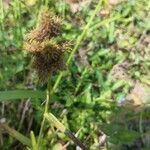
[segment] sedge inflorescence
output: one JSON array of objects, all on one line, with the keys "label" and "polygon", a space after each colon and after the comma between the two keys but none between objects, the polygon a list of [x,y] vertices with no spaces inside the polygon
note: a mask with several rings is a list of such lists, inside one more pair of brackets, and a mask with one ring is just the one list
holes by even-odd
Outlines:
[{"label": "sedge inflorescence", "polygon": [[66,42],[57,42],[56,38],[60,35],[61,27],[61,19],[54,15],[46,9],[45,9],[43,10],[42,10],[39,16],[39,21],[37,27],[33,30],[29,32],[26,36],[24,44],[24,49],[33,55],[33,66],[37,72],[39,78],[42,82],[46,82],[51,74],[56,71],[59,70],[65,69],[64,54],[69,47],[69,44]]}]

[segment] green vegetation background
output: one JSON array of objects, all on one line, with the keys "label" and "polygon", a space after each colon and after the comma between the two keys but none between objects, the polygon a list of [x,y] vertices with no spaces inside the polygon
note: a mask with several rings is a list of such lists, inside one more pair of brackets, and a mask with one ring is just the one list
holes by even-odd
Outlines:
[{"label": "green vegetation background", "polygon": [[[115,150],[145,150],[150,148],[150,142],[147,138],[150,136],[146,136],[150,130],[146,128],[150,125],[149,120],[149,111],[136,112],[134,106],[129,109],[118,106],[134,86],[136,80],[150,86],[150,55],[148,41],[143,41],[142,37],[149,38],[150,28],[150,2],[147,0],[129,0],[114,6],[110,13],[105,16],[101,16],[99,10],[89,27],[84,38],[80,44],[73,59],[63,75],[59,85],[50,101],[50,105],[49,112],[53,113],[62,123],[74,133],[78,132],[77,137],[88,146],[90,150],[106,149]],[[63,22],[63,31],[61,36],[66,40],[71,42],[75,45],[77,39],[81,34],[93,13],[98,1],[94,0],[89,6],[85,6],[79,12],[75,13],[71,12],[69,5],[62,1],[49,0],[37,1],[31,5],[26,1],[22,0],[4,1],[0,0],[0,5],[0,86],[0,90],[5,92],[0,92],[0,119],[6,119],[6,123],[13,128],[29,138],[31,129],[37,139],[44,110],[43,100],[45,100],[41,92],[26,93],[21,90],[27,90],[46,91],[46,86],[38,83],[38,79],[36,74],[31,66],[32,57],[22,50],[23,40],[26,33],[35,27],[39,11],[41,7],[46,6],[57,15],[61,17]],[[65,145],[69,140],[64,134],[56,130],[47,123],[44,128],[43,149],[61,149],[62,145]],[[7,150],[14,149],[24,149],[25,147],[19,142],[7,134],[2,132],[0,136],[1,149]],[[131,67],[125,71],[127,78],[119,79],[115,79],[116,75],[112,75],[112,70],[116,64],[124,64],[126,61]],[[51,79],[51,85],[54,85],[59,73],[58,71]],[[75,149],[76,146],[70,142],[66,149]],[[107,7],[107,1],[103,0],[100,9]],[[16,90],[14,93],[6,92],[10,90]],[[103,144],[100,140],[106,136]]]}]

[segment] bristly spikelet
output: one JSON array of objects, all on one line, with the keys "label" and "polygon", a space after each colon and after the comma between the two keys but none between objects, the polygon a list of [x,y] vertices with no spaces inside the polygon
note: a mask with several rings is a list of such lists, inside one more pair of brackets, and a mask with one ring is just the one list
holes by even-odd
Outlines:
[{"label": "bristly spikelet", "polygon": [[37,25],[36,29],[32,30],[31,32],[26,35],[26,41],[31,42],[34,40],[42,42],[43,40],[58,36],[60,34],[61,26],[61,19],[53,14],[54,13],[47,11],[49,10],[45,8],[45,9],[40,12],[38,25]]},{"label": "bristly spikelet", "polygon": [[66,42],[58,43],[55,40],[55,36],[56,38],[59,34],[61,29],[61,22],[59,18],[53,15],[47,10],[49,9],[44,9],[46,10],[41,11],[39,18],[39,22],[36,28],[26,35],[26,38],[23,46],[25,50],[32,54],[33,58],[33,66],[36,70],[38,74],[40,81],[42,81],[44,83],[47,81],[49,76],[54,72],[58,70],[61,70],[65,68],[64,55],[64,54],[68,48],[69,50],[70,44]]},{"label": "bristly spikelet", "polygon": [[39,78],[42,83],[46,83],[48,79],[49,76],[54,72],[58,70],[62,70],[65,69],[65,65],[64,61],[63,56],[60,56],[57,60],[57,61],[52,60],[54,61],[50,60],[52,59],[48,59],[43,55],[37,55],[34,57],[33,66],[36,70],[38,74]]},{"label": "bristly spikelet", "polygon": [[42,11],[39,19],[39,23],[40,23],[38,28],[43,32],[43,37],[54,37],[59,35],[61,28],[61,19],[59,17],[55,16],[54,15],[52,12],[50,14],[47,8],[46,10]]}]

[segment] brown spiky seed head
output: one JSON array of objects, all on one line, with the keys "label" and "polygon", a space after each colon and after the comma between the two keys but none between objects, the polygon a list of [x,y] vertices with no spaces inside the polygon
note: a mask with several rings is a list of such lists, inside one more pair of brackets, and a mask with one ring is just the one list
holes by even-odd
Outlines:
[{"label": "brown spiky seed head", "polygon": [[41,42],[46,39],[51,39],[49,38],[55,37],[59,35],[61,30],[61,19],[53,14],[53,13],[48,11],[48,9],[44,8],[46,9],[42,9],[39,15],[39,19],[37,27],[26,35],[26,39],[25,40],[29,42],[32,42],[34,40]]},{"label": "brown spiky seed head", "polygon": [[52,61],[51,59],[47,59],[44,55],[37,55],[34,57],[33,66],[36,69],[39,79],[42,83],[46,83],[47,82],[50,75],[52,75],[52,73],[58,70],[62,70],[65,69],[65,65],[63,57],[63,55],[58,58],[57,57],[57,61]]},{"label": "brown spiky seed head", "polygon": [[46,34],[47,32],[47,36],[50,37],[54,37],[59,35],[61,27],[61,22],[62,20],[58,17],[53,14],[53,13],[48,11],[48,9],[45,9],[41,11],[39,19],[39,24],[38,28],[41,29],[42,32]]},{"label": "brown spiky seed head", "polygon": [[70,45],[68,42],[61,43],[57,44],[53,39],[49,40],[46,40],[42,42],[41,42],[34,40],[30,43],[31,42],[25,42],[23,46],[24,49],[29,52],[33,54],[33,55],[37,53],[39,53],[50,56],[55,56],[53,55],[58,54],[58,56],[62,54],[67,50],[69,49]]},{"label": "brown spiky seed head", "polygon": [[70,44],[66,42],[64,42],[58,43],[54,37],[57,36],[60,31],[61,26],[60,19],[57,17],[52,15],[52,13],[49,13],[48,9],[46,9],[41,11],[39,19],[39,22],[36,28],[29,33],[27,35],[24,44],[23,48],[27,51],[32,54],[33,58],[33,65],[37,72],[40,80],[41,81],[45,83],[48,79],[50,75],[54,72],[58,70],[61,70],[65,68],[64,57],[64,53],[65,53],[68,48],[69,50]]},{"label": "brown spiky seed head", "polygon": [[[52,75],[52,73],[58,70],[62,70],[65,69],[66,66],[64,60],[64,53],[65,53],[67,48],[66,43],[64,44],[54,44],[49,41],[50,42],[44,41],[46,42],[42,42],[41,45],[38,43],[39,45],[34,48],[31,48],[35,51],[31,54],[33,54],[33,66],[36,70],[40,80],[42,83],[46,83],[47,82],[50,75]],[[39,47],[40,49],[37,48]]]}]

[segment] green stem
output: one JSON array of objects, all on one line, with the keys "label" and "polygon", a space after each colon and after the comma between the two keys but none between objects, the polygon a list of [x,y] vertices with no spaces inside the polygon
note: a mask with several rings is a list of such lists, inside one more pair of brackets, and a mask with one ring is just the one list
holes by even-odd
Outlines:
[{"label": "green stem", "polygon": [[[95,9],[95,10],[92,15],[90,19],[89,20],[89,21],[85,27],[84,28],[81,34],[78,38],[76,42],[76,44],[71,53],[67,61],[67,65],[68,65],[70,64],[73,57],[75,53],[78,49],[81,43],[84,39],[88,30],[89,30],[91,24],[97,12],[99,11],[102,4],[102,0],[99,0],[99,1]],[[64,72],[60,72],[59,76],[58,76],[51,92],[53,94],[57,88],[60,82],[62,77],[64,74]]]},{"label": "green stem", "polygon": [[[76,42],[76,44],[69,57],[67,61],[67,65],[69,65],[70,64],[73,57],[75,53],[79,47],[79,46],[85,37],[88,29],[89,29],[90,26],[97,12],[100,8],[102,3],[102,0],[99,0],[98,4],[95,9],[95,10],[92,15],[89,21],[85,27],[82,33],[81,34],[78,38]],[[59,76],[58,76],[56,81],[51,91],[49,90],[48,91],[47,97],[46,101],[44,114],[46,114],[48,110],[49,101],[49,97],[53,95],[53,94],[57,88],[60,82],[62,77],[64,74],[64,72],[60,72]],[[41,124],[41,126],[40,131],[38,139],[38,145],[40,145],[40,142],[42,137],[42,133],[44,126],[45,121],[45,117],[44,116]],[[48,89],[49,89],[50,83],[48,83]]]},{"label": "green stem", "polygon": [[117,15],[117,16],[109,18],[98,23],[91,27],[89,32],[92,32],[98,28],[104,25],[114,21],[121,18],[121,15]]},{"label": "green stem", "polygon": [[39,135],[38,140],[37,144],[38,142],[38,145],[39,147],[42,140],[42,133],[44,128],[45,120],[44,114],[48,112],[49,106],[50,97],[51,93],[50,90],[51,92],[51,84],[50,80],[51,82],[50,78],[49,78],[47,86],[47,93],[45,106],[44,110],[43,119],[41,125]]},{"label": "green stem", "polygon": [[57,78],[57,80],[56,80],[52,90],[51,92],[52,96],[53,94],[56,90],[59,84],[64,73],[65,72],[60,72],[59,76]]},{"label": "green stem", "polygon": [[78,48],[82,41],[82,39],[83,41],[89,28],[96,14],[100,9],[102,2],[102,0],[99,0],[99,1],[95,9],[95,10],[92,15],[90,19],[89,18],[89,22],[88,22],[80,36],[78,38],[76,44],[69,57],[67,61],[68,66],[69,65],[71,61],[71,60],[73,57]]}]

